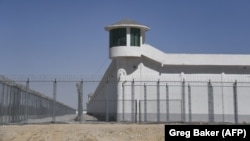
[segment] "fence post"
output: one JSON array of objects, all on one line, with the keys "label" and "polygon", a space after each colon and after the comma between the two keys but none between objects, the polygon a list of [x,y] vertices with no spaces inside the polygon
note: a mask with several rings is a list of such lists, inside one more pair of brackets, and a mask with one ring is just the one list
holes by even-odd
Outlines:
[{"label": "fence post", "polygon": [[83,80],[81,80],[80,85],[80,112],[81,110],[80,115],[80,123],[82,123],[83,119],[83,114],[82,116],[83,112]]},{"label": "fence post", "polygon": [[169,121],[169,88],[167,82],[166,85],[166,121]]},{"label": "fence post", "polygon": [[223,71],[221,74],[221,86],[222,100],[222,122],[226,121],[225,120],[225,114],[224,101],[224,84],[225,78],[224,80],[225,76],[225,74]]},{"label": "fence post", "polygon": [[132,101],[131,106],[131,120],[133,121],[135,118],[135,109],[134,111],[135,106],[135,102],[134,89],[134,78],[132,82],[131,95],[131,103]]},{"label": "fence post", "polygon": [[11,100],[10,114],[11,112],[10,116],[11,114],[11,119],[10,120],[11,122],[15,122],[15,110],[14,112],[15,108],[15,93],[13,87],[15,86],[11,86],[10,88],[11,90],[10,91],[11,97],[10,101]]},{"label": "fence post", "polygon": [[0,102],[2,102],[0,104],[2,105],[0,111],[1,109],[0,113],[1,119],[1,124],[0,124],[1,126],[4,122],[4,117],[6,116],[5,113],[4,107],[5,107],[4,103],[5,99],[5,93],[4,92],[5,84],[1,82],[2,86],[2,95],[1,96],[2,98]]},{"label": "fence post", "polygon": [[144,121],[147,121],[147,88],[145,82],[144,85]]},{"label": "fence post", "polygon": [[28,105],[28,96],[29,82],[29,78],[27,78],[26,85],[25,98],[25,121],[23,122],[28,123],[28,109],[27,111]]},{"label": "fence post", "polygon": [[182,121],[185,122],[185,118],[186,114],[185,109],[185,81],[183,78],[182,85]]},{"label": "fence post", "polygon": [[125,86],[123,81],[122,86],[122,121],[126,120],[125,119],[125,114],[124,116],[125,112]]},{"label": "fence post", "polygon": [[7,123],[11,122],[11,118],[10,120],[11,116],[11,106],[12,108],[11,102],[12,96],[10,90],[11,92],[11,86],[8,86],[7,89],[7,99],[8,99],[6,104],[8,105],[6,109],[7,111],[6,110],[7,118]]},{"label": "fence post", "polygon": [[208,110],[209,118],[209,122],[214,122],[214,111],[213,96],[213,87],[210,80],[209,79],[208,86]]},{"label": "fence post", "polygon": [[137,104],[137,100],[133,100],[135,101],[135,113],[134,117],[135,119],[134,118],[135,121],[133,122],[137,123],[137,109],[138,111],[137,106],[138,108]]},{"label": "fence post", "polygon": [[236,80],[233,86],[233,90],[234,100],[234,114],[235,124],[238,124],[238,109],[237,96],[237,82]]},{"label": "fence post", "polygon": [[141,100],[137,100],[139,101],[139,123],[141,123]]},{"label": "fence post", "polygon": [[191,109],[192,111],[191,102],[191,87],[189,83],[188,85],[188,98],[189,102],[188,100],[189,104],[188,102],[189,108],[189,122],[193,121],[192,120],[192,113]]},{"label": "fence post", "polygon": [[78,93],[78,118],[80,123],[82,123],[82,120],[83,106],[82,102],[83,98],[83,81],[81,81],[80,84],[78,82],[76,85]]},{"label": "fence post", "polygon": [[57,82],[55,78],[55,81],[53,83],[53,110],[52,119],[52,123],[55,123],[56,117],[55,118],[56,114],[56,94]]},{"label": "fence post", "polygon": [[17,97],[15,106],[17,111],[16,112],[16,120],[17,122],[21,122],[22,121],[21,116],[22,115],[21,110],[22,107],[21,102],[22,98],[21,100],[22,96],[21,98],[21,89],[17,87],[16,88],[16,97]]},{"label": "fence post", "polygon": [[160,80],[158,80],[157,85],[157,122],[160,122]]}]

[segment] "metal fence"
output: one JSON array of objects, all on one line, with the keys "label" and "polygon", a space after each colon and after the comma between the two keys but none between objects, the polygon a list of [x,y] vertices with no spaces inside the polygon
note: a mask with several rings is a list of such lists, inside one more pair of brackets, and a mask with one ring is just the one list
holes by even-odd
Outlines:
[{"label": "metal fence", "polygon": [[30,82],[29,80],[25,81],[26,85],[19,84],[13,81],[2,76],[1,75],[0,82],[0,125],[6,124],[27,123],[28,123],[28,121],[32,119],[36,119],[48,117],[52,117],[53,118],[49,121],[55,122],[56,121],[55,117],[58,116],[70,114],[74,114],[76,110],[60,102],[56,101],[57,85],[57,81],[54,81],[51,83],[53,87],[53,98],[51,98],[37,91],[35,91],[29,88]]},{"label": "metal fence", "polygon": [[[250,107],[250,83],[248,82],[210,82],[212,81],[204,82],[187,82],[184,81],[180,82],[154,82],[157,84],[148,86],[144,83],[144,100],[140,100],[140,121],[145,122],[149,121],[162,122],[173,122],[177,121],[186,122],[207,122],[211,123],[218,122],[226,122],[235,123],[246,122],[250,122],[250,111],[248,107]],[[150,100],[145,97],[150,94],[151,95],[155,95],[155,100]],[[134,87],[143,87],[138,85]]]},{"label": "metal fence", "polygon": [[[127,81],[125,85],[122,86],[122,99],[117,100],[111,99],[103,99],[93,100],[92,104],[101,106],[98,107],[99,111],[90,113],[98,117],[102,116],[102,120],[110,121],[111,119],[115,120],[119,119],[122,122],[141,122],[145,123],[152,122],[160,123],[165,122],[195,122],[218,123],[233,123],[237,124],[239,123],[250,122],[250,82],[236,82],[238,81],[231,82],[193,81],[161,81],[139,82]],[[117,83],[113,82],[113,88],[117,87]],[[120,110],[116,109],[119,104]]]},{"label": "metal fence", "polygon": [[[159,123],[166,122],[204,122],[211,123],[220,122],[224,123],[226,122],[235,123],[250,122],[250,82],[239,82],[235,81],[229,82],[205,81],[126,81],[122,86],[120,100],[117,96],[117,81],[108,82],[108,87],[105,83],[100,90],[99,99],[92,99],[91,104],[95,106],[89,107],[88,96],[90,100],[97,87],[100,83],[100,80],[81,80],[77,81],[73,80],[38,80],[14,81],[1,77],[0,82],[0,124],[21,123],[30,123],[31,119],[39,119],[49,117],[51,122],[56,122],[58,116],[71,114],[73,117],[77,117],[76,110],[78,110],[57,101],[70,101],[77,107],[79,99],[76,93],[82,94],[83,102],[83,109],[88,111],[89,115],[96,117],[98,121],[115,121],[126,122],[148,123],[153,122]],[[83,90],[77,89],[76,84],[82,84],[82,86]],[[86,117],[83,121],[89,121]]]}]

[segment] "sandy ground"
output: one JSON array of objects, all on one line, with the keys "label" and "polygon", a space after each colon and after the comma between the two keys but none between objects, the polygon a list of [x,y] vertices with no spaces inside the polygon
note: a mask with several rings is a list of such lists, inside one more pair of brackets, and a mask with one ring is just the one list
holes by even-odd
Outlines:
[{"label": "sandy ground", "polygon": [[164,141],[164,124],[125,124],[113,123],[115,124],[107,123],[93,123],[91,124],[87,123],[80,124],[74,123],[76,124],[70,123],[72,124],[42,124],[20,125],[8,125],[0,126],[0,141]]}]

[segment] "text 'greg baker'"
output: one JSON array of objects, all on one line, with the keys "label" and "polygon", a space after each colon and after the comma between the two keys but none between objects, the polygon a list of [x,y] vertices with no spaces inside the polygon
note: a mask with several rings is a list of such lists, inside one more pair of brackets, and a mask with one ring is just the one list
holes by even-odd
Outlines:
[{"label": "text 'greg baker'", "polygon": [[[219,135],[219,131],[212,131],[205,129],[206,130],[193,129],[192,136],[217,136]],[[170,129],[172,130],[169,130],[169,135],[172,136],[182,136],[186,138],[190,138],[191,134],[191,130],[185,131],[179,131],[174,129]]]}]

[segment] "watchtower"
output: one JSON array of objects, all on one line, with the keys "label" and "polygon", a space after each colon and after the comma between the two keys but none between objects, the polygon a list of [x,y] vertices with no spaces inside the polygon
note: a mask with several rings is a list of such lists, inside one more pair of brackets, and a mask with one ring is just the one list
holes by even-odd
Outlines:
[{"label": "watchtower", "polygon": [[144,44],[145,40],[145,32],[150,29],[149,28],[148,26],[144,25],[141,24],[131,20],[126,19],[105,27],[105,31],[109,31],[109,56],[112,60],[112,58],[121,57],[139,57],[141,56],[140,47]]}]

